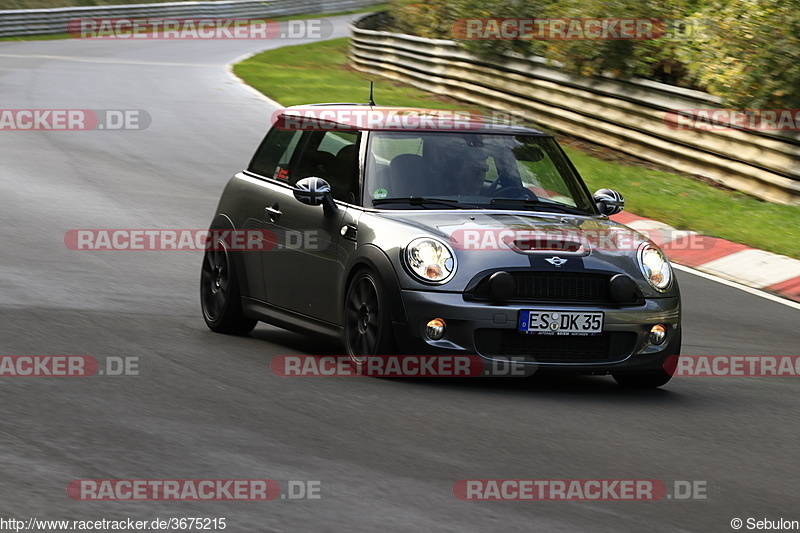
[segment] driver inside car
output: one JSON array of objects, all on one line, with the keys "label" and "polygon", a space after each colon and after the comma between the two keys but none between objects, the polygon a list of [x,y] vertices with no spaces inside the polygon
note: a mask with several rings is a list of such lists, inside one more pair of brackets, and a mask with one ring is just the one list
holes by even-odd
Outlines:
[{"label": "driver inside car", "polygon": [[461,146],[451,152],[447,164],[443,173],[446,177],[444,194],[454,194],[458,196],[475,196],[481,194],[489,167],[488,159],[489,155],[488,151],[482,147],[466,146]]},{"label": "driver inside car", "polygon": [[453,166],[452,179],[451,183],[455,186],[457,196],[469,196],[480,195],[482,190],[489,167],[487,151],[482,148],[467,147],[458,151]]}]

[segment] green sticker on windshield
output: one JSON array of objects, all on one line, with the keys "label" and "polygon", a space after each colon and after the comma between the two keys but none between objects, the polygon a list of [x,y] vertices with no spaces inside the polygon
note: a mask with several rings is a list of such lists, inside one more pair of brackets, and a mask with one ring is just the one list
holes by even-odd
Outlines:
[{"label": "green sticker on windshield", "polygon": [[382,199],[387,197],[388,195],[388,191],[384,188],[378,188],[380,189],[376,189],[373,193],[373,198],[376,199]]}]

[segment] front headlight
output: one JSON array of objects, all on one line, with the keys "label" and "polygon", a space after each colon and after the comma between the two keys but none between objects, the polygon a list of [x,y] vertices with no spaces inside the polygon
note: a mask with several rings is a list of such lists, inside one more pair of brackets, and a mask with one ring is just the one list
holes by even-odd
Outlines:
[{"label": "front headlight", "polygon": [[456,268],[455,256],[451,249],[443,242],[437,239],[429,237],[420,237],[414,239],[407,244],[403,254],[404,262],[409,272],[424,282],[445,283],[454,275]]},{"label": "front headlight", "polygon": [[640,268],[645,278],[654,288],[662,292],[668,289],[671,284],[672,278],[672,270],[668,261],[661,250],[650,244],[645,244],[640,249],[638,255]]}]

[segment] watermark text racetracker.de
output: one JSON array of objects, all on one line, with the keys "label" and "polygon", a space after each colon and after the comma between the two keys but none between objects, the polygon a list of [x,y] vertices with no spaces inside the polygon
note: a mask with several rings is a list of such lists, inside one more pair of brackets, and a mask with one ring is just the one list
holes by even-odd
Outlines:
[{"label": "watermark text racetracker.de", "polygon": [[734,129],[760,131],[800,131],[800,109],[673,109],[665,113],[663,120],[667,127],[674,130],[701,131]]},{"label": "watermark text racetracker.de", "polygon": [[464,40],[633,40],[684,39],[698,38],[703,33],[708,22],[696,20],[666,20],[651,18],[539,18],[524,17],[520,18],[479,18],[459,19],[453,24],[452,33],[454,38]]},{"label": "watermark text racetracker.de", "polygon": [[152,119],[147,111],[139,109],[103,109],[99,110],[83,109],[0,109],[0,131],[89,131],[93,130],[114,131],[134,131],[143,130],[150,126]]},{"label": "watermark text racetracker.de", "polygon": [[439,110],[396,107],[374,108],[370,106],[359,107],[347,106],[340,107],[335,106],[299,106],[277,110],[272,114],[271,123],[275,129],[291,131],[350,130],[370,129],[377,130],[425,130],[430,129],[464,131],[482,127],[488,119],[478,111],[470,110]]},{"label": "watermark text racetracker.de", "polygon": [[331,245],[331,236],[322,230],[291,230],[283,228],[275,228],[275,230],[261,229],[232,230],[184,229],[75,229],[67,231],[64,237],[64,243],[68,249],[78,251],[195,251],[199,250],[220,251],[290,251],[295,250],[320,251]]},{"label": "watermark text racetracker.de", "polygon": [[138,376],[140,371],[139,366],[139,356],[107,356],[99,359],[89,355],[0,355],[0,378],[11,377],[81,377],[102,376],[121,377]]},{"label": "watermark text racetracker.de", "polygon": [[665,360],[664,367],[666,372],[676,377],[800,377],[800,356],[794,355],[674,355]]},{"label": "watermark text racetracker.de", "polygon": [[708,500],[708,483],[704,480],[679,480],[669,481],[654,479],[460,479],[453,485],[453,493],[456,498],[467,501],[645,501],[668,500]]},{"label": "watermark text racetracker.de", "polygon": [[444,110],[390,107],[381,108],[326,105],[324,106],[300,106],[274,111],[270,122],[275,128],[284,130],[321,131],[333,129],[342,130],[365,128],[379,130],[423,130],[427,129],[468,130],[491,124],[527,125],[537,121],[537,116],[530,112],[521,112],[488,110],[484,111],[472,110]]},{"label": "watermark text racetracker.de", "polygon": [[314,19],[278,21],[272,19],[224,18],[86,18],[70,20],[67,25],[67,31],[72,38],[85,39],[143,40],[149,39],[168,40],[224,40],[323,39],[333,34],[333,23],[326,19]]},{"label": "watermark text racetracker.de", "polygon": [[277,227],[275,231],[264,229],[227,230],[187,229],[74,229],[67,232],[64,237],[64,243],[68,249],[78,251],[195,251],[200,250],[219,251],[223,250],[238,251],[266,251],[321,250],[330,244],[330,236],[320,230],[289,230]]},{"label": "watermark text racetracker.de", "polygon": [[628,228],[617,226],[595,228],[583,228],[579,230],[545,229],[499,229],[467,228],[454,230],[450,237],[450,243],[455,249],[473,251],[496,251],[514,250],[519,251],[542,250],[557,252],[575,252],[596,250],[617,251],[636,251],[648,238],[666,251],[689,250],[709,250],[717,244],[717,239],[691,232],[669,229],[643,229],[635,231]]},{"label": "watermark text racetracker.de", "polygon": [[357,365],[352,364],[350,356],[344,355],[334,356],[287,355],[274,357],[270,365],[274,374],[283,377],[343,377],[428,378],[505,377],[525,377],[533,375],[537,369],[537,364],[518,358],[509,357],[504,359],[488,360],[476,355],[374,355]]},{"label": "watermark text racetracker.de", "polygon": [[279,500],[322,500],[322,482],[318,480],[294,480],[278,481],[270,479],[78,479],[70,482],[65,490],[70,498],[81,501],[264,501]]}]

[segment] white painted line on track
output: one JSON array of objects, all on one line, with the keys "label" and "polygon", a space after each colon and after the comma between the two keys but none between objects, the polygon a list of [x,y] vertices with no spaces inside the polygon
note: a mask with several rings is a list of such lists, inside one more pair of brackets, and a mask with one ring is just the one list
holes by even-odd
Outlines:
[{"label": "white painted line on track", "polygon": [[800,276],[800,261],[784,256],[756,249],[745,249],[703,264],[702,269],[707,272],[736,279],[750,286],[761,288],[780,283]]},{"label": "white painted line on track", "polygon": [[785,298],[729,280],[682,265],[677,264],[673,262],[672,265],[675,269],[685,271],[691,274],[723,284],[778,303],[800,310],[800,302],[796,302],[792,300]]}]

